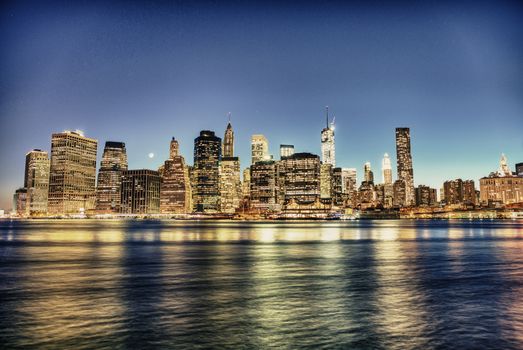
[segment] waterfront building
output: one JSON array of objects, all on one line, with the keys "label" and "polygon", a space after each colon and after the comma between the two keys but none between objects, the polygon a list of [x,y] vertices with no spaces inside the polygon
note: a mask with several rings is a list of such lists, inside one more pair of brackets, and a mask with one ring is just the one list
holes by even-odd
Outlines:
[{"label": "waterfront building", "polygon": [[342,189],[344,196],[344,201],[346,206],[353,206],[356,200],[357,194],[357,172],[356,168],[342,168]]},{"label": "waterfront building", "polygon": [[334,121],[329,123],[328,106],[326,109],[326,126],[321,132],[321,160],[323,164],[329,164],[335,167],[335,138],[334,129],[335,131]]},{"label": "waterfront building", "polygon": [[251,164],[255,164],[256,162],[268,160],[270,159],[268,141],[264,135],[256,134],[251,136]]},{"label": "waterfront building", "polygon": [[452,205],[461,204],[463,201],[463,183],[462,179],[456,179],[454,180],[445,181],[443,186],[444,190],[444,200],[447,205]]},{"label": "waterfront building", "polygon": [[242,191],[242,194],[244,199],[248,199],[250,196],[250,167],[248,167],[244,169],[243,174]]},{"label": "waterfront building", "polygon": [[394,204],[394,185],[391,183],[384,183],[383,186],[383,199],[382,203],[384,208],[392,208]]},{"label": "waterfront building", "polygon": [[219,176],[221,156],[221,138],[217,137],[213,131],[203,130],[200,134],[194,141],[194,203],[194,210],[198,212],[218,212],[220,209],[220,199]]},{"label": "waterfront building", "polygon": [[370,208],[374,208],[377,204],[377,198],[373,181],[363,181],[360,186],[358,190],[358,206],[363,210]]},{"label": "waterfront building", "polygon": [[332,164],[321,164],[320,171],[320,198],[325,199],[330,199],[332,196],[332,171],[333,167]]},{"label": "waterfront building", "polygon": [[506,157],[502,154],[498,171],[490,174],[488,177],[484,177],[480,179],[480,200],[481,204],[490,206],[498,204],[501,205],[508,205],[523,202],[523,177],[512,174],[508,166]]},{"label": "waterfront building", "polygon": [[382,178],[383,184],[388,184],[392,185],[393,181],[392,180],[392,171],[391,162],[388,153],[385,153],[383,158],[382,161]]},{"label": "waterfront building", "polygon": [[102,213],[118,213],[121,200],[121,185],[122,171],[129,169],[128,168],[128,164],[125,143],[121,142],[106,141],[98,175],[96,194],[96,211]]},{"label": "waterfront building", "polygon": [[295,153],[294,149],[294,145],[290,145],[282,144],[280,146],[280,159],[291,156]]},{"label": "waterfront building", "polygon": [[48,204],[48,213],[57,215],[70,214],[80,214],[90,210],[94,209],[96,197],[96,162],[98,141],[91,138],[85,137],[81,131],[66,131],[59,133],[52,134],[50,174],[49,181]]},{"label": "waterfront building", "polygon": [[170,143],[170,148],[169,157],[159,169],[159,174],[161,178],[160,195],[160,212],[164,214],[179,214],[190,213],[192,210],[192,197],[190,180],[189,175],[189,170],[185,162],[185,158],[179,154],[179,142],[173,137]]},{"label": "waterfront building", "polygon": [[240,163],[238,157],[223,157],[220,164],[220,211],[226,213],[233,213],[240,207],[240,203],[242,196],[242,186],[240,176]]},{"label": "waterfront building", "polygon": [[340,207],[344,207],[348,196],[345,194],[343,186],[343,173],[342,168],[337,167],[332,169],[332,198],[333,204]]},{"label": "waterfront building", "polygon": [[364,165],[364,181],[374,183],[374,178],[373,173],[371,169],[371,164],[370,162],[366,162]]},{"label": "waterfront building", "polygon": [[436,190],[424,185],[420,185],[415,189],[416,205],[419,206],[432,206],[436,204]]},{"label": "waterfront building", "polygon": [[29,215],[42,215],[46,213],[47,209],[49,185],[50,165],[50,161],[48,157],[48,153],[39,149],[34,149],[26,154],[24,186],[27,190],[27,198],[26,209]]},{"label": "waterfront building", "polygon": [[275,161],[270,160],[268,161],[260,161],[250,166],[250,203],[251,209],[258,211],[278,211],[280,207],[277,194],[278,188],[277,167]]},{"label": "waterfront building", "polygon": [[463,182],[463,203],[469,205],[477,205],[477,198],[476,193],[475,184],[473,180],[466,180],[464,181]]},{"label": "waterfront building", "polygon": [[399,179],[394,182],[393,187],[393,206],[396,207],[403,207],[406,201],[406,184],[404,180]]},{"label": "waterfront building", "polygon": [[414,205],[415,201],[413,170],[410,136],[410,128],[396,128],[396,142],[397,164],[397,173],[398,179],[403,181],[405,184],[405,202],[399,205],[403,206],[409,206]]},{"label": "waterfront building", "polygon": [[25,217],[30,215],[29,210],[27,194],[27,188],[20,188],[15,191],[15,193],[13,197],[13,211],[16,215],[20,217]]},{"label": "waterfront building", "polygon": [[159,173],[156,171],[145,169],[141,169],[137,170],[126,170],[122,171],[121,198],[120,212],[126,214],[155,214],[160,212],[160,185],[161,181]]},{"label": "waterfront building", "polygon": [[298,205],[305,204],[309,204],[320,199],[320,171],[321,165],[319,156],[308,153],[296,153],[280,161],[278,167],[278,172],[281,203],[286,206],[292,202]]}]

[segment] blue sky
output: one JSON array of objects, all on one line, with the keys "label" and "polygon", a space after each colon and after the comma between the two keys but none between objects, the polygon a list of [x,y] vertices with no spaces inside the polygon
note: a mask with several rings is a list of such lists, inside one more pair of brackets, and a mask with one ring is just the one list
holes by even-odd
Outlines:
[{"label": "blue sky", "polygon": [[[476,180],[496,169],[501,151],[506,153],[512,168],[523,159],[523,6],[515,2],[359,2],[257,2],[151,2],[147,3],[15,1],[1,4],[0,39],[0,101],[0,208],[10,208],[13,190],[23,185],[24,156],[32,148],[50,149],[50,133],[67,129],[81,129],[98,140],[100,157],[106,140],[127,142],[130,168],[156,168],[167,158],[170,138],[176,137],[188,162],[192,164],[193,141],[201,129],[212,129],[222,138],[227,122],[227,112],[231,112],[236,138],[236,150],[244,168],[250,160],[250,135],[263,132],[269,140],[271,153],[277,156],[279,143],[294,144],[297,150],[319,153],[326,104],[337,121],[336,136],[337,165],[357,168],[360,179],[364,162],[370,161],[379,180],[382,154],[388,151],[395,167],[394,127],[411,127],[415,183],[439,188],[444,180],[459,177]],[[153,160],[146,156],[151,152],[155,153]]]}]

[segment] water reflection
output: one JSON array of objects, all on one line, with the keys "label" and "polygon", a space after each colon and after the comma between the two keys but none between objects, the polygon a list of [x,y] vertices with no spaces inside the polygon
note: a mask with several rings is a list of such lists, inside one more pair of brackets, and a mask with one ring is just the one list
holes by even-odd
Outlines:
[{"label": "water reflection", "polygon": [[0,342],[7,348],[43,347],[56,348],[132,348],[136,347],[177,348],[186,346],[240,348],[311,348],[340,346],[355,348],[395,349],[500,347],[506,349],[523,347],[523,222],[399,221],[326,222],[161,222],[115,221],[99,222],[65,221],[0,222],[0,331]]}]

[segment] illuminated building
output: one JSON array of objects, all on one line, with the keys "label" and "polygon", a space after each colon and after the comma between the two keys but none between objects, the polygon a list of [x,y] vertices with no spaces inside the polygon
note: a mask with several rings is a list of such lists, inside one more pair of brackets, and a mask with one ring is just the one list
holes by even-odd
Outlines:
[{"label": "illuminated building", "polygon": [[332,194],[332,168],[333,168],[332,164],[321,164],[320,171],[320,198],[325,199],[331,198]]},{"label": "illuminated building", "polygon": [[256,162],[268,160],[270,159],[268,147],[268,141],[264,135],[258,134],[256,135],[252,135],[251,140],[251,164],[255,164]]},{"label": "illuminated building", "polygon": [[393,187],[393,206],[396,207],[400,207],[404,206],[406,199],[406,185],[404,180],[399,179],[394,182]]},{"label": "illuminated building", "polygon": [[392,178],[392,171],[391,162],[388,153],[385,153],[382,162],[382,178],[383,184],[391,184],[393,183]]},{"label": "illuminated building", "polygon": [[375,207],[377,203],[376,204],[376,199],[377,199],[375,190],[374,185],[372,181],[363,181],[360,186],[358,190],[358,204],[361,209],[365,209]]},{"label": "illuminated building", "polygon": [[17,216],[21,217],[25,217],[29,215],[29,211],[27,193],[27,189],[25,188],[20,188],[15,191],[15,193],[13,197],[13,212],[15,212]]},{"label": "illuminated building", "polygon": [[342,168],[332,168],[332,196],[333,204],[340,207],[345,205],[346,200],[348,197],[344,191],[343,175]]},{"label": "illuminated building", "polygon": [[160,209],[160,183],[161,181],[159,173],[156,171],[145,169],[141,169],[137,170],[126,170],[122,171],[121,198],[120,212],[126,214],[152,214],[159,213]]},{"label": "illuminated building", "polygon": [[482,205],[489,205],[489,206],[497,204],[505,205],[519,203],[523,202],[523,177],[512,174],[508,166],[506,157],[503,154],[500,161],[500,166],[497,172],[493,173],[486,177],[480,179],[480,201]]},{"label": "illuminated building", "polygon": [[232,126],[229,119],[229,121],[224,135],[223,144],[223,157],[234,157],[234,132],[232,128]]},{"label": "illuminated building", "polygon": [[294,145],[289,145],[281,144],[280,147],[280,159],[282,159],[286,157],[288,157],[294,154]]},{"label": "illuminated building", "polygon": [[382,203],[385,209],[386,208],[392,208],[394,204],[394,199],[393,201],[394,195],[394,186],[391,182],[390,184],[386,183],[384,184],[383,185],[383,198]]},{"label": "illuminated building", "polygon": [[410,128],[396,128],[396,142],[397,164],[397,173],[398,179],[404,181],[405,185],[405,202],[400,205],[402,206],[409,206],[414,205],[415,201],[412,158],[411,152],[410,133]]},{"label": "illuminated building", "polygon": [[516,171],[516,175],[519,176],[523,177],[523,163],[518,163],[515,165]]},{"label": "illuminated building", "polygon": [[48,213],[61,215],[64,214],[77,214],[94,209],[96,197],[96,172],[97,140],[85,137],[81,131],[66,131],[59,133],[52,134],[51,158],[48,200]]},{"label": "illuminated building", "polygon": [[476,194],[475,184],[473,180],[467,180],[463,181],[463,203],[471,205],[477,205]]},{"label": "illuminated building", "polygon": [[371,164],[370,162],[366,162],[364,165],[364,181],[367,182],[374,183],[374,178],[373,173],[371,169]]},{"label": "illuminated building", "polygon": [[457,204],[461,204],[463,200],[463,183],[462,179],[453,180],[445,181],[443,186],[444,190],[444,199],[446,204],[452,205]]},{"label": "illuminated building", "polygon": [[277,201],[277,194],[278,188],[276,163],[271,160],[267,161],[260,161],[250,166],[250,205],[252,209],[263,211],[275,211],[280,209],[280,206]]},{"label": "illuminated building", "polygon": [[296,153],[280,161],[278,166],[279,186],[283,204],[287,205],[292,201],[299,205],[314,202],[320,198],[320,160],[318,156],[310,153]]},{"label": "illuminated building", "polygon": [[234,213],[237,208],[239,208],[242,195],[242,186],[240,176],[240,165],[238,157],[223,157],[221,161],[220,168],[220,211],[226,213]]},{"label": "illuminated building", "polygon": [[169,159],[165,161],[163,166],[158,170],[162,180],[160,188],[160,212],[164,214],[182,214],[192,212],[192,205],[191,186],[189,176],[189,171],[184,159],[179,153],[179,145],[177,140],[173,137],[170,143]]},{"label": "illuminated building", "polygon": [[431,206],[436,204],[436,190],[424,185],[420,185],[415,189],[416,205],[419,206]]},{"label": "illuminated building", "polygon": [[335,126],[333,121],[329,124],[328,106],[326,109],[326,126],[321,132],[321,160],[323,164],[329,164],[335,167],[335,136],[334,132]]},{"label": "illuminated building", "polygon": [[119,142],[107,141],[105,145],[100,167],[98,174],[98,179],[96,195],[96,211],[103,213],[118,213],[121,199],[121,181],[122,171],[127,170],[128,166],[125,143]]},{"label": "illuminated building", "polygon": [[220,209],[220,198],[219,177],[221,154],[221,139],[215,135],[213,131],[204,130],[200,132],[200,136],[195,139],[194,144],[194,203],[193,203],[195,211],[200,212],[218,212]]},{"label": "illuminated building", "polygon": [[27,190],[27,210],[30,215],[41,215],[47,212],[48,195],[49,187],[50,163],[47,152],[38,149],[34,149],[26,154],[24,186]]},{"label": "illuminated building", "polygon": [[354,168],[342,168],[342,189],[344,197],[345,204],[350,205],[348,206],[353,206],[357,198],[357,170]]},{"label": "illuminated building", "polygon": [[244,198],[249,198],[250,194],[250,167],[248,167],[244,169],[243,174],[242,191],[242,194]]}]

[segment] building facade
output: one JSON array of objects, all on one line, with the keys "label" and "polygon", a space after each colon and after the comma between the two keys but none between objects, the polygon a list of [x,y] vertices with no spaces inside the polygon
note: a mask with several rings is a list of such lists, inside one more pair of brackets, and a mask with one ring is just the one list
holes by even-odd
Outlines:
[{"label": "building facade", "polygon": [[223,157],[220,166],[220,211],[224,213],[233,213],[240,207],[240,203],[242,196],[242,187],[240,175],[240,163],[238,157]]},{"label": "building facade", "polygon": [[27,210],[30,216],[47,214],[50,168],[50,161],[48,157],[48,153],[39,149],[34,149],[26,154],[24,186],[27,190]]},{"label": "building facade", "polygon": [[396,128],[396,142],[397,164],[397,173],[398,179],[404,181],[405,185],[405,202],[400,206],[410,206],[415,204],[414,182],[413,173],[413,169],[410,136],[410,128]]},{"label": "building facade", "polygon": [[281,144],[280,147],[280,159],[291,156],[295,153],[294,146],[295,145],[291,145]]},{"label": "building facade", "polygon": [[335,136],[334,129],[335,131],[334,122],[329,123],[328,107],[326,113],[326,126],[321,132],[321,160],[323,164],[329,164],[333,167],[335,167]]},{"label": "building facade", "polygon": [[160,212],[160,183],[161,181],[159,173],[156,171],[145,169],[141,169],[137,170],[125,170],[122,172],[121,195],[121,199],[120,212],[126,214],[155,214]]},{"label": "building facade", "polygon": [[118,213],[120,210],[121,192],[121,186],[122,172],[128,169],[128,164],[125,143],[121,142],[108,141],[105,144],[104,150],[98,174],[98,178],[96,194],[96,210],[100,213]]},{"label": "building facade", "polygon": [[219,179],[221,155],[221,138],[217,137],[213,131],[203,130],[194,142],[194,175],[193,202],[194,210],[198,212],[218,212],[220,209],[220,194]]},{"label": "building facade", "polygon": [[179,154],[179,145],[177,140],[173,137],[170,143],[169,159],[165,161],[163,166],[159,172],[161,177],[160,196],[160,212],[163,214],[183,214],[192,212],[192,200],[191,187],[189,175],[189,170],[185,162],[184,157]]},{"label": "building facade", "polygon": [[250,206],[252,210],[259,211],[276,211],[280,210],[280,206],[278,202],[278,182],[276,162],[271,160],[267,161],[260,161],[250,166]]},{"label": "building facade", "polygon": [[383,184],[387,184],[392,185],[393,181],[392,180],[392,171],[391,162],[388,153],[385,153],[383,158],[382,161],[382,180]]},{"label": "building facade", "polygon": [[321,164],[318,156],[310,153],[295,153],[295,154],[280,161],[278,167],[279,189],[280,203],[286,206],[293,202],[299,205],[315,202],[320,199],[320,180]]},{"label": "building facade", "polygon": [[98,141],[84,136],[82,132],[78,131],[66,131],[59,133],[52,134],[50,174],[49,181],[48,206],[48,213],[55,215],[79,214],[94,209],[96,197],[96,165],[97,147]]},{"label": "building facade", "polygon": [[260,134],[255,134],[257,135],[252,135],[251,140],[251,164],[255,164],[256,162],[268,160],[270,159],[269,152],[269,148],[268,141],[265,136]]}]

